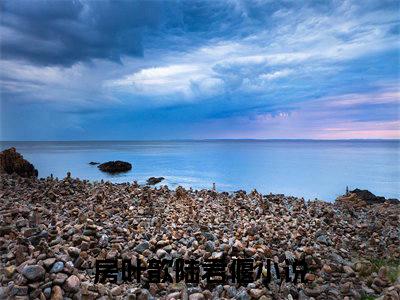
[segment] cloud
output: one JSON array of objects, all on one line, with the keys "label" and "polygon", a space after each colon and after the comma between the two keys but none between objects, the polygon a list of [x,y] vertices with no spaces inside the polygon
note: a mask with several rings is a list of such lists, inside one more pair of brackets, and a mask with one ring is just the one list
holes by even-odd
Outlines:
[{"label": "cloud", "polygon": [[56,65],[69,66],[82,61],[86,62],[101,58],[119,62],[124,55],[133,56],[143,56],[142,33],[147,28],[155,28],[161,21],[160,11],[161,7],[159,1],[137,1],[127,2],[97,1],[53,1],[39,0],[34,2],[18,0],[16,1],[1,1],[2,16],[0,24],[1,40],[1,58],[6,59],[21,59],[39,65]]},{"label": "cloud", "polygon": [[223,83],[219,78],[213,77],[212,72],[200,65],[180,64],[182,65],[171,65],[164,67],[151,68],[143,69],[133,74],[118,80],[111,81],[106,85],[113,87],[121,87],[140,94],[156,95],[165,94],[180,94],[189,97],[193,95],[196,90],[203,93],[211,93]]},{"label": "cloud", "polygon": [[[393,82],[398,82],[399,38],[400,19],[398,15],[399,1],[354,1],[294,2],[228,0],[224,1],[141,1],[123,2],[101,1],[17,1],[0,1],[2,16],[0,22],[0,91],[3,121],[5,111],[23,116],[30,110],[18,112],[18,107],[39,105],[42,110],[51,113],[56,112],[59,120],[73,120],[75,128],[87,128],[87,134],[105,130],[105,120],[114,128],[125,128],[127,137],[136,132],[140,138],[140,130],[152,133],[152,121],[161,129],[166,122],[177,122],[184,138],[193,129],[211,124],[221,124],[220,128],[213,127],[213,133],[230,134],[242,133],[250,136],[264,136],[262,130],[270,131],[261,126],[263,118],[278,134],[284,135],[300,126],[296,135],[316,136],[327,128],[346,128],[338,125],[352,123],[361,128],[365,122],[387,122],[388,126],[398,118],[397,107],[398,90],[393,87]],[[31,120],[19,123],[7,115],[8,123],[2,127],[21,128],[12,132],[20,135]],[[320,126],[318,122],[327,120],[331,123],[328,127]],[[40,125],[40,109],[36,109],[35,118]],[[49,118],[42,118],[42,126],[46,126]],[[332,118],[332,112],[336,112],[341,118]],[[129,124],[138,130],[129,130]]]},{"label": "cloud", "polygon": [[[288,109],[284,106],[276,107],[274,112],[252,114],[245,116],[239,116],[232,119],[217,119],[212,122],[214,127],[224,127],[223,123],[230,123],[232,128],[237,129],[230,131],[234,134],[230,138],[245,138],[250,135],[255,138],[280,138],[284,136],[288,138],[338,139],[360,139],[377,138],[400,139],[400,94],[396,85],[377,88],[375,92],[371,93],[347,94],[334,97],[325,97],[304,102],[299,106]],[[215,138],[221,137],[220,132],[211,130],[216,133]]]},{"label": "cloud", "polygon": [[281,78],[286,77],[294,72],[292,71],[294,70],[286,69],[281,69],[283,70],[276,71],[274,72],[261,74],[259,77],[264,80],[270,81],[268,80],[273,80]]}]

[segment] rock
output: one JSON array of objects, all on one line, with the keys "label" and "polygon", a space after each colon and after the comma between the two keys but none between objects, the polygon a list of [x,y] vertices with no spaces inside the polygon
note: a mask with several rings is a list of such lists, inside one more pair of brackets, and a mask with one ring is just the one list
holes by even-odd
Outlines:
[{"label": "rock", "polygon": [[35,235],[28,237],[29,242],[34,246],[36,247],[38,245],[42,239],[47,240],[48,240],[49,235],[47,231],[43,230],[43,231],[36,235]]},{"label": "rock", "polygon": [[73,292],[74,293],[78,291],[80,286],[80,282],[79,278],[75,275],[71,275],[65,282],[64,285],[64,289],[69,292]]},{"label": "rock", "polygon": [[257,252],[255,248],[248,247],[250,248],[245,248],[244,251],[246,255],[246,256],[251,257]]},{"label": "rock", "polygon": [[330,239],[325,235],[321,235],[317,237],[317,241],[328,246],[332,245],[332,243]]},{"label": "rock", "polygon": [[203,236],[208,240],[211,241],[215,241],[216,239],[215,235],[209,232],[203,232]]},{"label": "rock", "polygon": [[252,298],[259,299],[264,293],[265,292],[261,289],[250,289],[249,293]]},{"label": "rock", "polygon": [[8,277],[12,277],[14,275],[16,268],[14,265],[10,265],[12,266],[9,266],[4,269],[5,271],[5,275]]},{"label": "rock", "polygon": [[4,286],[0,286],[0,299],[7,299],[8,289],[8,287]]},{"label": "rock", "polygon": [[106,248],[108,246],[109,240],[108,236],[104,234],[103,234],[99,240],[99,246],[102,248]]},{"label": "rock", "polygon": [[[0,174],[0,217],[1,293],[5,299],[94,299],[189,299],[189,295],[203,299],[302,299],[360,299],[362,294],[383,298],[398,292],[399,279],[393,283],[392,265],[386,259],[399,259],[398,247],[400,240],[398,230],[400,206],[387,203],[365,206],[359,210],[337,203],[310,201],[283,195],[263,196],[257,193],[222,193],[211,190],[178,189],[170,191],[167,186],[154,187],[133,183],[94,182],[71,177],[62,180],[52,179],[22,178],[16,175]],[[155,258],[161,260],[166,259],[175,262],[169,269],[175,281],[176,258],[181,258],[185,261],[195,260],[201,265],[205,259],[227,258],[225,272],[229,271],[233,257],[253,259],[254,273],[261,271],[264,281],[259,279],[247,285],[207,285],[204,277],[198,285],[185,284],[184,280],[177,283],[149,283],[148,273],[142,272],[142,289],[134,281],[121,284],[121,260],[131,260],[133,277],[140,258],[142,270],[149,270],[149,260]],[[96,259],[118,259],[118,284],[93,283]],[[305,283],[284,282],[286,262],[300,261],[304,258],[308,267]],[[271,264],[272,281],[265,287],[266,262],[268,258],[279,262],[282,285],[276,277],[276,271]],[[42,266],[47,273],[33,280],[23,275],[23,269],[32,265]],[[289,268],[289,277],[294,278],[293,269]],[[40,215],[40,222],[36,222],[35,215]],[[269,204],[258,210],[266,200]],[[388,267],[376,269],[379,264]],[[35,239],[43,233],[45,238]]]},{"label": "rock", "polygon": [[13,226],[0,226],[0,236],[5,236],[3,235],[10,234],[14,229],[15,231],[15,227]]},{"label": "rock", "polygon": [[314,275],[315,274],[307,273],[305,277],[305,279],[309,282],[313,282],[315,280],[316,276]]},{"label": "rock", "polygon": [[348,203],[353,204],[358,206],[369,205],[385,203],[386,202],[394,204],[399,204],[400,202],[398,199],[387,199],[384,197],[379,196],[375,196],[374,194],[367,190],[356,189],[352,191],[351,191],[347,194],[340,197],[336,200],[340,203]]},{"label": "rock", "polygon": [[150,185],[154,185],[160,182],[166,178],[163,177],[151,177],[147,179],[147,184]]},{"label": "rock", "polygon": [[54,285],[52,289],[51,298],[49,299],[54,300],[63,300],[63,292],[60,286],[56,285],[55,286]]},{"label": "rock", "polygon": [[30,266],[26,266],[22,269],[22,273],[28,280],[33,281],[37,281],[43,279],[45,275],[45,270],[42,266],[36,265],[28,265]]},{"label": "rock", "polygon": [[312,297],[316,297],[320,295],[323,291],[324,290],[320,287],[317,287],[313,289],[307,288],[305,290],[305,294],[308,296]]},{"label": "rock", "polygon": [[178,299],[176,300],[181,299],[181,292],[174,292],[169,294],[168,294],[166,298],[166,300],[176,299]]},{"label": "rock", "polygon": [[215,246],[214,242],[210,241],[207,241],[205,245],[205,249],[206,251],[211,253],[214,252],[215,248]]},{"label": "rock", "polygon": [[51,295],[51,287],[48,287],[44,289],[43,292],[43,293],[47,300],[48,299],[49,299]]},{"label": "rock", "polygon": [[145,241],[141,243],[134,248],[135,251],[141,253],[146,250],[149,249],[150,244],[149,243],[148,241]]},{"label": "rock", "polygon": [[163,249],[158,249],[156,253],[157,257],[160,259],[164,258],[167,254],[167,252]]},{"label": "rock", "polygon": [[5,173],[10,174],[15,173],[22,177],[38,177],[38,172],[31,163],[24,159],[22,155],[18,153],[14,147],[13,147],[0,152],[0,173]]},{"label": "rock", "polygon": [[122,292],[122,290],[120,286],[115,286],[117,287],[113,287],[110,292],[111,292],[112,296],[115,296],[113,297],[120,295]]},{"label": "rock", "polygon": [[353,269],[349,266],[344,266],[343,269],[345,273],[350,275],[354,274],[354,273]]},{"label": "rock", "polygon": [[126,172],[132,169],[132,165],[130,163],[121,161],[108,161],[110,162],[103,163],[99,165],[98,166],[99,169],[104,172],[111,173],[115,173]]},{"label": "rock", "polygon": [[136,300],[149,300],[151,296],[148,290],[146,289],[141,289],[137,295],[137,296]]},{"label": "rock", "polygon": [[245,288],[242,287],[238,292],[236,296],[235,295],[235,299],[240,300],[250,300],[250,297],[247,292]]},{"label": "rock", "polygon": [[24,296],[28,294],[28,286],[24,286],[14,285],[11,290],[10,293],[11,296]]},{"label": "rock", "polygon": [[55,263],[54,264],[51,269],[50,272],[51,273],[57,273],[61,272],[64,268],[64,263],[60,261],[59,261]]},{"label": "rock", "polygon": [[194,293],[190,295],[189,296],[189,300],[204,300],[205,298],[203,294],[201,293]]},{"label": "rock", "polygon": [[48,258],[44,260],[43,263],[44,267],[48,269],[49,268],[56,262],[56,259],[54,258]]},{"label": "rock", "polygon": [[329,265],[325,264],[326,265],[323,265],[322,271],[329,274],[332,273],[332,269]]},{"label": "rock", "polygon": [[68,254],[72,257],[78,257],[81,251],[79,248],[75,247],[69,247],[68,250]]},{"label": "rock", "polygon": [[66,280],[68,277],[69,276],[63,273],[57,273],[55,278],[54,279],[54,284],[59,285],[63,285]]}]

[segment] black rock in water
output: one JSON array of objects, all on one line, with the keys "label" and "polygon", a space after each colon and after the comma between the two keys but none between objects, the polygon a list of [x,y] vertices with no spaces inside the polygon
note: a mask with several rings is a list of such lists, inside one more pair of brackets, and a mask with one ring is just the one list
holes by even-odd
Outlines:
[{"label": "black rock in water", "polygon": [[31,163],[24,159],[22,155],[16,151],[17,150],[13,147],[0,152],[0,173],[5,173],[10,174],[15,173],[22,177],[38,177],[38,172]]},{"label": "black rock in water", "polygon": [[154,185],[160,182],[166,178],[162,177],[151,177],[147,180],[147,184],[150,185]]},{"label": "black rock in water", "polygon": [[92,161],[88,164],[93,165],[97,165],[101,163],[97,162],[94,162]]},{"label": "black rock in water", "polygon": [[98,166],[98,167],[101,171],[111,173],[115,173],[126,172],[132,169],[132,165],[130,163],[122,161],[108,161],[110,162],[103,163]]}]

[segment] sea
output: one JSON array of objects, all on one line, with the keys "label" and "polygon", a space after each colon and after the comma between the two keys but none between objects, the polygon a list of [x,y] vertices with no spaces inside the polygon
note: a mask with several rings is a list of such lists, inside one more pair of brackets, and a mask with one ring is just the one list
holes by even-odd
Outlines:
[{"label": "sea", "polygon": [[[275,193],[301,197],[307,200],[319,199],[326,201],[333,201],[340,195],[344,194],[347,186],[350,190],[356,188],[367,189],[377,195],[393,198],[400,198],[400,140],[394,140],[181,140],[177,141],[98,141],[48,142],[0,142],[1,150],[14,146],[20,153],[38,169],[40,177],[54,176],[63,179],[69,171],[73,177],[95,181],[103,180],[118,183],[136,181],[143,185],[148,177],[166,177],[162,184],[174,188],[180,185],[189,188],[197,189],[212,188],[214,182],[217,190],[231,192],[242,189],[248,191],[255,189],[264,194]],[[113,175],[101,172],[95,165],[89,165],[91,161],[103,163],[112,160],[123,160],[131,163],[133,167],[130,172]]]}]

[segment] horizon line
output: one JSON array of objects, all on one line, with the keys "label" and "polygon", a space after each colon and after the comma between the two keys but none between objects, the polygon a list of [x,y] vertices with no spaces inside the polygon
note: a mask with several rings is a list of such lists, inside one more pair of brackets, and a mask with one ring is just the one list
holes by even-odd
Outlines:
[{"label": "horizon line", "polygon": [[326,139],[304,138],[207,138],[205,139],[135,139],[107,140],[109,139],[101,140],[92,139],[82,140],[0,140],[0,143],[25,142],[177,142],[192,141],[196,142],[207,141],[400,141],[400,138],[374,138],[370,139],[366,138],[360,138],[338,139]]}]

